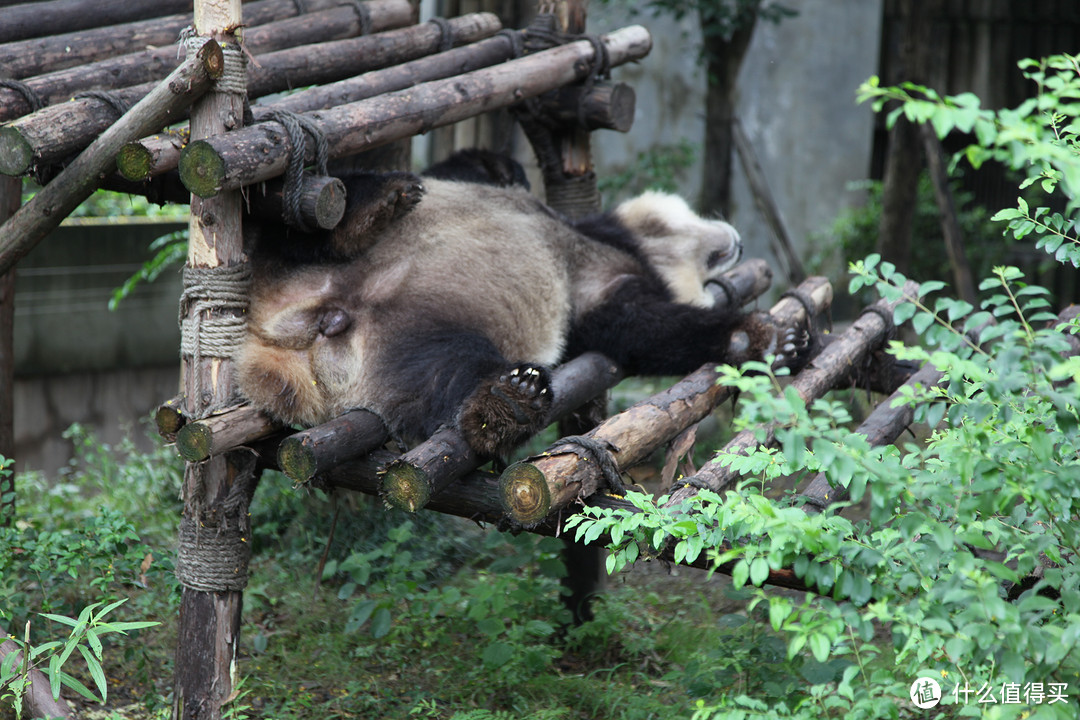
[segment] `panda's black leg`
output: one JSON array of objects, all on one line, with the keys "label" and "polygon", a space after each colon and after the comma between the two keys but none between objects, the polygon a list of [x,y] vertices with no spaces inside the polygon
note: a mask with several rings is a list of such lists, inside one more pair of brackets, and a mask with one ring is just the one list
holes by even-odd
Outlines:
[{"label": "panda's black leg", "polygon": [[633,281],[624,284],[604,303],[577,320],[571,328],[567,353],[571,355],[591,350],[603,353],[621,364],[629,373],[656,375],[685,374],[708,362],[726,362],[736,364],[770,354],[783,355],[786,366],[795,367],[806,359],[801,350],[807,343],[802,339],[806,331],[778,327],[766,313],[751,313],[705,308],[674,302]]},{"label": "panda's black leg", "polygon": [[363,173],[343,178],[346,188],[346,206],[345,219],[331,234],[331,245],[342,258],[353,258],[368,245],[368,239],[413,209],[422,198],[424,191],[422,179],[413,173],[403,172]]},{"label": "panda's black leg", "polygon": [[522,364],[504,370],[480,383],[476,390],[463,403],[457,419],[457,424],[468,443],[481,456],[492,457],[505,455],[515,446],[539,430],[546,424],[552,401],[549,371],[541,365]]},{"label": "panda's black leg", "polygon": [[441,426],[455,423],[472,448],[483,457],[496,457],[508,453],[513,447],[544,426],[551,404],[550,375],[546,368],[536,365],[511,365],[486,336],[444,328],[438,330],[402,331],[376,372],[384,379],[384,400],[381,412],[395,434],[412,441],[425,439]]}]

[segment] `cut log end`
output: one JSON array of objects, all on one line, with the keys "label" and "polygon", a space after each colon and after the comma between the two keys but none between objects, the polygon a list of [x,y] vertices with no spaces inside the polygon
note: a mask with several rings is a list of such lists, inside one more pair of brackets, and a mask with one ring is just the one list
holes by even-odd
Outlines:
[{"label": "cut log end", "polygon": [[381,482],[381,495],[388,507],[401,509],[411,512],[415,512],[425,506],[430,498],[431,490],[430,480],[423,470],[409,463],[400,460],[396,460],[387,466]]},{"label": "cut log end", "polygon": [[193,422],[183,426],[176,435],[176,447],[181,456],[189,462],[199,462],[208,458],[211,454],[213,439],[213,433],[211,429],[201,422]]},{"label": "cut log end", "polygon": [[282,441],[278,448],[277,455],[278,464],[282,472],[296,483],[306,483],[313,478],[317,470],[317,461],[312,447],[301,438],[290,436]]},{"label": "cut log end", "polygon": [[149,178],[153,162],[152,154],[145,146],[138,142],[133,142],[122,146],[116,157],[117,169],[124,178],[133,181],[141,181]]},{"label": "cut log end", "polygon": [[154,421],[159,434],[164,439],[169,442],[174,442],[177,434],[187,421],[183,413],[185,399],[181,396],[167,401],[159,406],[154,413]]},{"label": "cut log end", "polygon": [[15,127],[0,127],[0,173],[13,176],[21,176],[29,169],[33,161],[33,149],[29,143]]},{"label": "cut log end", "polygon": [[500,479],[500,498],[504,509],[513,520],[522,526],[529,527],[541,522],[551,510],[551,497],[546,478],[539,468],[530,463],[522,462],[513,464],[504,471]]},{"label": "cut log end", "polygon": [[215,197],[220,191],[226,174],[225,161],[212,145],[204,141],[197,141],[189,144],[182,153],[179,162],[179,169],[181,180],[185,186],[194,194],[203,198]]},{"label": "cut log end", "polygon": [[329,182],[321,186],[316,199],[314,216],[318,227],[327,230],[335,228],[343,218],[346,206],[346,193],[344,184],[339,178],[329,178]]}]

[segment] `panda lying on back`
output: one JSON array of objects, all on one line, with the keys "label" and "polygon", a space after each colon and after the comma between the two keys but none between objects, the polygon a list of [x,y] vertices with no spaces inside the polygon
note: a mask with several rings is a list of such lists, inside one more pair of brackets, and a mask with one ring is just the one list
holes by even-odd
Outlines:
[{"label": "panda lying on back", "polygon": [[430,169],[423,180],[409,173],[365,174],[345,179],[349,203],[343,223],[329,234],[285,237],[281,229],[256,228],[248,245],[254,272],[248,338],[237,362],[238,385],[250,402],[289,424],[316,425],[351,409],[366,408],[380,415],[396,437],[410,443],[423,440],[444,424],[455,423],[479,456],[500,456],[545,425],[551,401],[548,367],[588,350],[599,351],[622,365],[629,374],[683,374],[709,361],[736,363],[786,349],[790,363],[797,332],[774,327],[764,314],[716,310],[704,284],[735,264],[742,252],[738,233],[724,222],[699,218],[676,196],[650,192],[618,206],[614,212],[571,224],[528,193],[519,165],[495,154],[470,150]]}]

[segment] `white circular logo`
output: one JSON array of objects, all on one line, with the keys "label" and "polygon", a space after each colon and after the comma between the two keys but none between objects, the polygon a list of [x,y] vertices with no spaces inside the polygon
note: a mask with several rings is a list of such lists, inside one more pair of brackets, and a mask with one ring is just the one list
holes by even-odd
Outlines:
[{"label": "white circular logo", "polygon": [[921,709],[926,709],[935,707],[941,701],[941,690],[938,682],[932,678],[922,677],[914,681],[910,688],[910,698],[914,705]]}]

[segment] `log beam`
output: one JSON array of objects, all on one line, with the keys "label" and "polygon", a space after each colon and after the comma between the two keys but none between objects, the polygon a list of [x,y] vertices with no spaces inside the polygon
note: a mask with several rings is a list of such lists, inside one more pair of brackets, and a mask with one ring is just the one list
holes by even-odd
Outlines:
[{"label": "log beam", "polygon": [[156,408],[153,414],[154,423],[160,437],[169,443],[174,442],[179,431],[187,422],[185,414],[186,398],[181,394],[164,402]]},{"label": "log beam", "polygon": [[260,410],[245,405],[184,424],[176,433],[176,446],[180,455],[188,462],[198,462],[267,436],[279,430],[282,426]]},{"label": "log beam", "polygon": [[3,21],[0,25],[0,43],[58,33],[125,23],[135,20],[191,10],[191,0],[131,0],[103,3],[98,0],[51,0],[46,2],[27,2],[6,8],[3,12]]},{"label": "log beam", "polygon": [[[436,52],[441,42],[441,30],[428,23],[375,34],[260,54],[248,68],[247,92],[252,98],[301,86],[338,80]],[[49,106],[0,127],[0,174],[19,175],[25,173],[32,164],[54,162],[80,150],[114,121],[117,112],[110,103],[98,98],[82,98]],[[496,16],[489,13],[477,13],[448,21],[454,42],[463,43],[487,37],[498,31],[501,26]],[[150,83],[115,90],[112,95],[122,103],[135,103],[152,88]],[[408,7],[406,0],[376,0],[391,8]],[[139,180],[138,157],[129,161],[136,164],[131,176]],[[170,141],[156,145],[157,152],[167,152]],[[4,107],[0,88],[0,119],[3,119]],[[280,109],[289,109],[292,104],[284,104]],[[182,114],[173,121],[184,120]],[[187,142],[182,135],[179,143]]]},{"label": "log beam", "polygon": [[[165,47],[154,48],[25,79],[24,83],[47,105],[67,100],[80,91],[133,86],[141,83],[158,82],[178,66],[176,46],[171,44]],[[349,4],[251,28],[244,33],[244,44],[248,51],[257,54],[266,54],[300,46],[301,52],[312,43],[323,43],[328,38],[349,38],[359,34],[361,30],[359,15]],[[408,0],[369,0],[363,4],[368,10],[372,29],[378,31],[402,26],[412,22],[413,10]],[[32,108],[22,94],[12,89],[0,88],[0,121],[11,119],[30,112]]]},{"label": "log beam", "polygon": [[[481,40],[444,52],[381,69],[363,73],[351,78],[293,93],[272,104],[252,106],[255,122],[264,121],[274,109],[300,113],[330,108],[409,88],[419,84],[462,74],[503,62],[513,57],[513,45],[506,36]],[[143,180],[177,168],[183,147],[187,144],[187,137],[182,134],[147,138],[127,146],[118,158],[118,165],[122,173],[131,180]]]},{"label": "log beam", "polygon": [[632,87],[625,83],[601,82],[588,87],[578,85],[561,88],[543,97],[540,106],[540,114],[565,125],[582,125],[586,130],[609,129],[624,133],[630,130],[633,123],[636,105],[636,95]]},{"label": "log beam", "polygon": [[3,225],[0,234],[0,274],[5,273],[80,203],[88,197],[115,168],[115,155],[121,146],[164,126],[203,93],[222,72],[223,58],[221,48],[215,43],[208,43],[196,54],[187,60],[149,94],[114,124]]},{"label": "log beam", "polygon": [[[620,471],[643,461],[656,449],[705,416],[731,395],[731,389],[716,384],[719,377],[715,363],[709,363],[666,390],[642,401],[623,412],[608,419],[586,435],[590,439],[613,448],[611,457]],[[545,453],[510,466],[502,475],[500,485],[503,504],[508,516],[520,525],[527,527],[535,524],[579,498],[591,496],[603,485],[603,475],[594,462],[571,451],[565,450]],[[789,326],[809,320],[801,303],[791,298],[784,298],[769,311],[778,325]],[[825,278],[811,277],[798,286],[811,300],[817,313],[828,306],[832,297],[831,287]]]},{"label": "log beam", "polygon": [[280,470],[297,483],[307,483],[317,475],[341,463],[361,457],[379,448],[388,439],[388,431],[381,418],[369,411],[357,409],[346,413],[326,423],[292,435],[283,440],[277,450],[277,460]]},{"label": "log beam", "polygon": [[[174,44],[181,30],[191,24],[191,12],[85,30],[58,33],[43,37],[0,44],[0,67],[4,68],[9,77],[18,79],[86,64],[128,53],[131,49]],[[246,3],[244,9],[246,23],[251,27],[297,15],[297,3],[292,0],[260,0]],[[324,10],[341,4],[341,0],[307,0],[304,4],[308,12]]]},{"label": "log beam", "polygon": [[[794,378],[791,385],[807,405],[833,388],[849,373],[851,364],[856,363],[887,340],[891,326],[882,315],[891,318],[896,306],[905,299],[917,297],[917,285],[911,280],[904,287],[903,296],[894,301],[880,300],[863,313],[841,336],[835,339]],[[667,505],[676,506],[697,493],[700,486],[719,492],[733,484],[739,477],[718,455],[692,476],[682,480],[683,486],[672,493]],[[744,453],[759,446],[771,446],[775,441],[775,426],[766,427],[766,437],[763,443],[752,430],[740,432],[724,448],[723,453]]]},{"label": "log beam", "polygon": [[[588,41],[578,41],[492,67],[449,78],[312,114],[329,144],[332,157],[345,156],[446,125],[480,113],[507,106],[577,80],[588,72],[588,64],[596,51]],[[188,145],[180,159],[181,180],[197,195],[207,197],[283,174],[290,148],[279,123],[264,123]],[[644,57],[651,47],[651,39],[646,29],[634,25],[603,37],[613,66]],[[308,138],[305,144],[305,161],[310,162],[314,156],[314,143]]]}]

